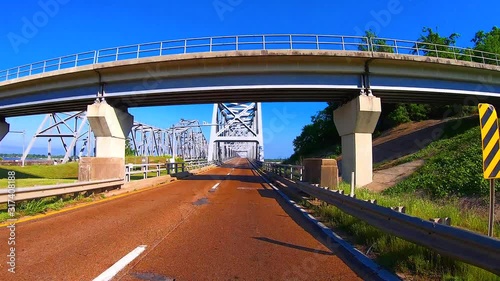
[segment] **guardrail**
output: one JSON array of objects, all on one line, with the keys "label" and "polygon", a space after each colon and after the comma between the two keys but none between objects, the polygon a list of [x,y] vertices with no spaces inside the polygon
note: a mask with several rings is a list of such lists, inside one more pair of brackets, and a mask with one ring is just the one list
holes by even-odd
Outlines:
[{"label": "guardrail", "polygon": [[[23,188],[16,188],[14,195],[14,201],[18,201],[28,200],[42,198],[86,191],[99,189],[110,188],[117,188],[122,186],[124,182],[122,179],[112,179],[110,180],[81,182],[66,184],[46,186],[39,187]],[[0,203],[9,203],[9,194],[10,194],[8,190],[0,190]],[[13,201],[11,198],[10,201]]]},{"label": "guardrail", "polygon": [[282,164],[271,162],[264,162],[263,165],[264,166],[266,170],[278,175],[289,179],[294,180],[302,181],[303,179],[303,175],[304,167],[299,165],[290,165]]},{"label": "guardrail", "polygon": [[0,71],[0,81],[4,81],[37,74],[80,66],[147,57],[175,55],[179,54],[250,50],[325,50],[350,51],[383,52],[419,56],[427,56],[477,62],[487,64],[500,65],[500,55],[466,48],[405,40],[382,38],[371,38],[359,36],[325,35],[299,34],[273,34],[269,35],[249,35],[194,38],[162,41],[109,48],[69,55],[20,66]]},{"label": "guardrail", "polygon": [[161,176],[161,171],[166,171],[166,174],[169,175],[201,168],[207,166],[211,164],[205,159],[194,159],[190,160],[186,160],[185,162],[163,163],[141,164],[129,164],[125,165],[125,182],[131,182],[131,176],[135,174],[143,174],[142,179],[147,179],[150,173],[155,173],[154,176],[157,177]]},{"label": "guardrail", "polygon": [[188,159],[184,160],[186,164],[186,169],[189,171],[202,168],[210,165],[214,163],[210,162],[209,163],[207,159],[206,159]]},{"label": "guardrail", "polygon": [[[441,224],[428,221],[420,218],[414,217],[392,210],[392,209],[354,198],[306,183],[297,181],[295,184],[300,190],[327,203],[335,206],[346,213],[364,221],[373,226],[391,234],[406,240],[432,249],[443,255],[463,261],[490,271],[500,275],[500,240],[489,237],[466,230]],[[264,164],[264,169],[269,172],[273,172],[269,165]]]}]

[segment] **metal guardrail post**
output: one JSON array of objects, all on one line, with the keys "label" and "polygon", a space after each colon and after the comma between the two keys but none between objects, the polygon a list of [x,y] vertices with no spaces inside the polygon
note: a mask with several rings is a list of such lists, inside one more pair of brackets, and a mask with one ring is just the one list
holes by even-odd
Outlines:
[{"label": "metal guardrail post", "polygon": [[142,166],[143,174],[143,179],[147,179],[147,164],[145,164]]},{"label": "metal guardrail post", "polygon": [[290,169],[290,179],[293,180],[293,166],[291,166]]},{"label": "metal guardrail post", "polygon": [[158,164],[156,165],[157,177],[160,177],[161,172],[160,165],[161,164]]},{"label": "metal guardrail post", "polygon": [[125,180],[126,182],[130,182],[131,178],[130,171],[131,173],[131,168],[129,164],[128,163],[125,167]]},{"label": "metal guardrail post", "polygon": [[181,171],[184,172],[185,170],[185,163],[183,163],[185,162],[181,163]]}]

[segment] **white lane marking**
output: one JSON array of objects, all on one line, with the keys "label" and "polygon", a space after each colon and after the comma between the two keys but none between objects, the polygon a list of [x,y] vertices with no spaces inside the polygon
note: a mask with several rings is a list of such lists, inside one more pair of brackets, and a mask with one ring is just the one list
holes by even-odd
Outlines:
[{"label": "white lane marking", "polygon": [[110,280],[119,272],[124,268],[131,262],[136,258],[146,249],[146,245],[141,245],[129,253],[97,277],[92,281],[106,281]]},{"label": "white lane marking", "polygon": [[217,189],[220,184],[221,183],[218,183],[214,185],[210,190],[212,192],[216,190],[217,190]]}]

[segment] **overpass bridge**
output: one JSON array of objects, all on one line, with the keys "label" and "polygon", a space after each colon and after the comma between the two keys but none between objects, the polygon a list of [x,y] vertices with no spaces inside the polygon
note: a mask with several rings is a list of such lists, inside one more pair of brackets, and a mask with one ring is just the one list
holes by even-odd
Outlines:
[{"label": "overpass bridge", "polygon": [[[404,102],[458,104],[473,105],[479,102],[487,102],[500,105],[500,55],[473,51],[469,49],[392,39],[385,39],[392,53],[377,52],[381,39],[351,36],[317,35],[289,35],[264,35],[213,37],[166,41],[119,47],[72,55],[0,71],[0,116],[0,137],[5,136],[8,126],[4,119],[8,117],[72,110],[87,110],[90,124],[97,137],[97,158],[123,158],[125,139],[133,124],[133,117],[126,110],[131,107],[204,103],[215,103],[213,121],[218,123],[216,111],[225,112],[224,103],[245,104],[276,101],[335,101],[343,104],[335,113],[335,123],[342,138],[344,180],[351,181],[351,171],[355,171],[355,184],[362,186],[372,181],[371,136],[381,110],[381,102]],[[261,157],[262,133],[259,127],[260,117],[252,121],[230,121],[229,131],[238,135],[240,141],[255,143],[251,158]],[[218,145],[223,142],[241,145],[233,136],[224,135],[223,125],[211,131],[218,139],[209,146],[209,157],[221,157],[228,148]]]}]

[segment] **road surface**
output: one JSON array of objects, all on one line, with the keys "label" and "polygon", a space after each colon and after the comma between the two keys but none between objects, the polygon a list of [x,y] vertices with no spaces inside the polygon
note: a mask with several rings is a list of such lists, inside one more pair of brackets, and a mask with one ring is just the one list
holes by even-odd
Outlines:
[{"label": "road surface", "polygon": [[0,263],[0,280],[92,280],[143,244],[146,249],[121,270],[112,280],[362,280],[332,250],[324,246],[325,242],[311,225],[262,180],[251,167],[247,159],[233,159],[230,163],[206,172],[153,189],[120,198],[16,225],[15,273],[8,272],[9,229],[3,227],[0,232],[0,253],[5,261]]}]

